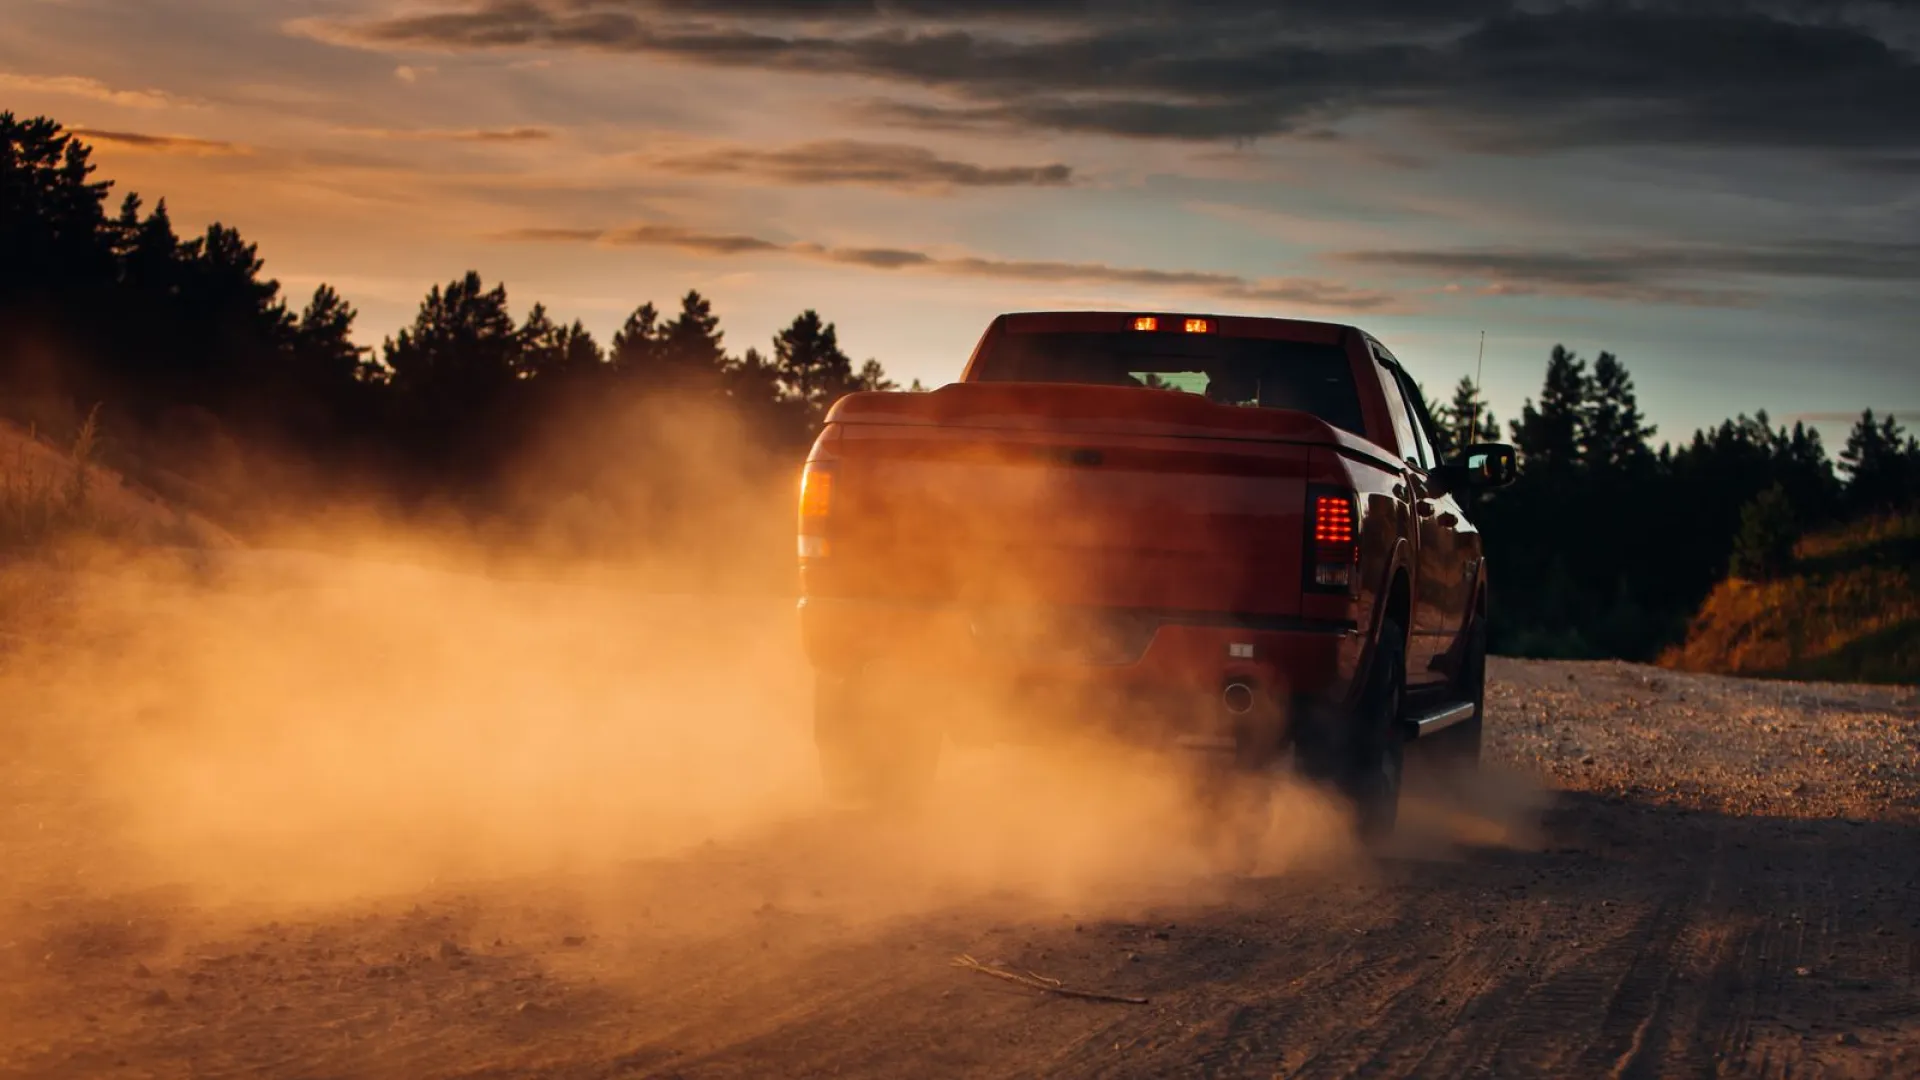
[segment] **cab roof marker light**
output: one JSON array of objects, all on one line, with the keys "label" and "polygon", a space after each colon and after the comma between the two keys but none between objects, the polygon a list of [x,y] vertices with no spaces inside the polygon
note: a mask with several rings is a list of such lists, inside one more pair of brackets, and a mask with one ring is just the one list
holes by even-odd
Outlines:
[{"label": "cab roof marker light", "polygon": [[1134,331],[1155,331],[1158,327],[1158,318],[1151,316],[1143,316],[1134,318],[1132,324]]},{"label": "cab roof marker light", "polygon": [[1184,330],[1188,333],[1209,333],[1212,328],[1208,320],[1201,318],[1189,318],[1184,321]]}]

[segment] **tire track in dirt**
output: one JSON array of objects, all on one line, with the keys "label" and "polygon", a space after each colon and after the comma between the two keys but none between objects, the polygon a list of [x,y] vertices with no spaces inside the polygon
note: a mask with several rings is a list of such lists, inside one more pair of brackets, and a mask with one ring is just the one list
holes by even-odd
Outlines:
[{"label": "tire track in dirt", "polygon": [[[1165,1012],[1179,1018],[1173,1037],[1157,1039],[1128,1030],[1139,1027],[1123,1016],[1097,1039],[1090,1039],[1054,1064],[1058,1075],[1079,1064],[1093,1066],[1086,1075],[1138,1075],[1144,1072],[1196,1072],[1201,1075],[1239,1075],[1253,1064],[1273,1061],[1273,1046],[1292,1043],[1292,1026],[1310,1015],[1325,986],[1364,972],[1384,980],[1383,961],[1369,962],[1362,947],[1375,931],[1370,927],[1345,927],[1346,919],[1314,898],[1290,896],[1264,907],[1288,930],[1284,939],[1265,943],[1250,961],[1224,964],[1202,957],[1184,973],[1184,984],[1166,995]],[[1111,1046],[1134,1055],[1116,1061]]]},{"label": "tire track in dirt", "polygon": [[1416,980],[1383,1001],[1364,1007],[1367,1022],[1338,1037],[1285,1075],[1305,1078],[1414,1074],[1431,1054],[1437,1042],[1455,1029],[1460,1018],[1481,1004],[1489,987],[1498,982],[1515,947],[1510,937],[1492,935],[1484,929],[1457,945],[1452,953],[1422,970]]},{"label": "tire track in dirt", "polygon": [[[1532,746],[1564,792],[1542,821],[1543,845],[1452,851],[1220,883],[1196,881],[1074,915],[1018,890],[946,889],[913,830],[847,831],[814,819],[675,856],[310,910],[284,927],[211,916],[182,896],[124,895],[85,905],[49,891],[21,895],[0,948],[0,1024],[0,1075],[31,1078],[103,1075],[665,1080],[776,1075],[1029,1077],[1246,1076],[1464,1077],[1663,1076],[1902,1078],[1920,1076],[1920,838],[1909,788],[1848,788],[1841,755],[1791,752],[1818,739],[1829,697],[1851,710],[1881,691],[1848,688],[1780,706],[1779,689],[1614,666],[1504,664],[1490,731],[1501,754]],[[1148,996],[1147,1006],[1073,1002],[950,969],[956,951],[1035,970],[1077,986]],[[61,820],[56,791],[29,818],[14,814],[0,856],[51,857],[34,824]],[[1876,727],[1920,736],[1919,715],[1896,701]],[[165,987],[166,1004],[142,1005],[143,994]]]}]

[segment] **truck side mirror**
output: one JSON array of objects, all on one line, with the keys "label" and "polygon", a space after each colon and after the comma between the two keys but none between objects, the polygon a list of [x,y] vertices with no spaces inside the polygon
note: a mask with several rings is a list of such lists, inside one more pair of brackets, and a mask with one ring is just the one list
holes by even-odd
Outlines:
[{"label": "truck side mirror", "polygon": [[1481,443],[1468,446],[1457,462],[1454,470],[1466,488],[1483,490],[1503,487],[1513,482],[1517,475],[1517,451],[1512,445],[1495,443]]}]

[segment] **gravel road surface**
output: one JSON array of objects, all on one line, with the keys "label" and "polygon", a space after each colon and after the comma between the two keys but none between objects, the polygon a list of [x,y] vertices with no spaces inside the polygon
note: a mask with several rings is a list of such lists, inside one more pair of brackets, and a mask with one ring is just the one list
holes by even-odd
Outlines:
[{"label": "gravel road surface", "polygon": [[[496,770],[463,789],[453,779],[476,768],[457,737],[383,717],[351,730],[386,740],[354,747],[383,767],[326,775],[365,814],[312,813],[282,831],[264,828],[319,790],[289,764],[324,757],[318,741],[239,743],[225,727],[220,754],[196,758],[152,719],[139,758],[108,753],[134,736],[84,723],[89,754],[33,710],[115,701],[114,724],[143,723],[109,669],[15,671],[0,704],[13,718],[0,800],[0,1076],[385,1077],[1422,1076],[1920,1076],[1920,702],[1916,690],[1737,681],[1630,665],[1493,661],[1487,770],[1472,780],[1428,776],[1405,810],[1405,833],[1385,855],[1361,854],[1310,793],[1285,793],[1255,869],[1226,874],[1154,826],[1154,783],[980,752],[954,759],[927,819],[876,822],[816,806],[792,718],[763,740],[780,752],[731,773],[691,767],[702,789],[737,793],[665,821],[643,795],[671,778],[657,769],[624,785],[622,757],[597,735],[587,756],[507,752],[550,784]],[[638,670],[632,678],[682,679],[732,701],[751,683],[774,700],[794,697],[796,666],[776,634],[755,674]],[[216,818],[151,813],[159,758],[179,791],[229,796]],[[959,956],[1145,1004],[1072,999],[953,966]],[[553,635],[489,642],[541,665],[589,644]],[[266,837],[244,860],[213,864],[198,855],[238,836]],[[214,709],[224,683],[195,676],[190,707]],[[448,864],[426,856],[461,844],[499,857]],[[313,685],[355,684],[362,656]],[[730,745],[714,735],[680,750],[709,756]],[[565,726],[546,713],[540,730],[564,746]]]}]

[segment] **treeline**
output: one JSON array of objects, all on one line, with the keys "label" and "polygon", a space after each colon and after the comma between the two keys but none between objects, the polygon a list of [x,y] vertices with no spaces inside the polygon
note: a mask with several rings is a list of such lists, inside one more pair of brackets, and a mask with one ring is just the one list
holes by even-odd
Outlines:
[{"label": "treeline", "polygon": [[[642,303],[604,346],[578,322],[561,323],[538,305],[516,318],[504,287],[470,273],[428,292],[413,323],[373,350],[354,343],[355,310],[324,284],[297,306],[267,277],[255,247],[221,224],[183,239],[165,211],[129,194],[110,211],[108,183],[94,180],[87,146],[51,121],[0,115],[0,406],[8,416],[65,436],[99,403],[102,459],[156,485],[179,480],[188,496],[244,529],[251,505],[206,506],[222,492],[288,490],[295,508],[332,489],[373,490],[402,509],[444,509],[520,540],[531,532],[571,553],[649,548],[668,541],[712,552],[717,562],[744,550],[784,568],[793,464],[833,400],[850,390],[892,387],[878,362],[855,365],[839,346],[834,326],[807,310],[760,350],[730,352],[710,301],[691,291],[668,313]],[[1891,418],[1864,414],[1835,463],[1814,430],[1743,416],[1656,449],[1627,368],[1610,353],[1588,362],[1556,346],[1540,391],[1503,430],[1467,378],[1433,412],[1449,444],[1510,438],[1524,458],[1520,480],[1472,509],[1493,566],[1495,648],[1508,654],[1649,658],[1676,639],[1708,590],[1729,571],[1756,577],[1778,571],[1799,531],[1914,501],[1920,490],[1920,446]]]},{"label": "treeline", "polygon": [[[1630,374],[1617,357],[1602,351],[1590,365],[1563,347],[1552,349],[1538,401],[1530,398],[1505,433],[1521,454],[1522,469],[1515,485],[1484,498],[1472,513],[1485,538],[1497,610],[1492,648],[1508,655],[1649,660],[1684,634],[1685,625],[1714,584],[1730,574],[1762,579],[1785,570],[1798,535],[1834,522],[1913,505],[1920,497],[1920,444],[1892,418],[1863,412],[1835,463],[1817,432],[1802,423],[1776,427],[1765,412],[1728,420],[1680,445],[1652,445],[1655,428],[1644,420]],[[1469,441],[1468,418],[1483,413],[1471,380],[1463,380],[1452,401],[1434,411],[1452,443]],[[1498,428],[1484,419],[1471,430],[1474,438],[1491,440]]]},{"label": "treeline", "polygon": [[[71,430],[94,403],[101,404],[107,456],[137,476],[209,481],[207,489],[233,489],[238,478],[257,491],[280,484],[374,487],[403,505],[434,502],[480,518],[525,509],[510,496],[536,485],[547,503],[605,480],[611,464],[627,474],[649,470],[633,453],[668,453],[664,436],[633,429],[690,423],[694,412],[752,444],[731,455],[737,466],[755,450],[769,462],[787,460],[810,439],[830,402],[852,390],[893,388],[879,362],[856,365],[840,347],[835,326],[809,309],[760,349],[730,352],[709,299],[689,291],[669,313],[643,302],[604,346],[580,322],[559,323],[540,304],[516,318],[504,287],[470,273],[428,292],[413,323],[373,350],[354,343],[355,310],[326,284],[299,305],[266,276],[256,247],[222,224],[182,238],[161,201],[150,209],[133,193],[109,207],[110,183],[94,179],[89,147],[53,121],[0,114],[0,397],[9,416],[57,433]],[[582,435],[597,435],[610,463],[557,449]],[[541,476],[530,476],[529,456],[541,460]],[[639,438],[613,439],[613,428]]]}]

